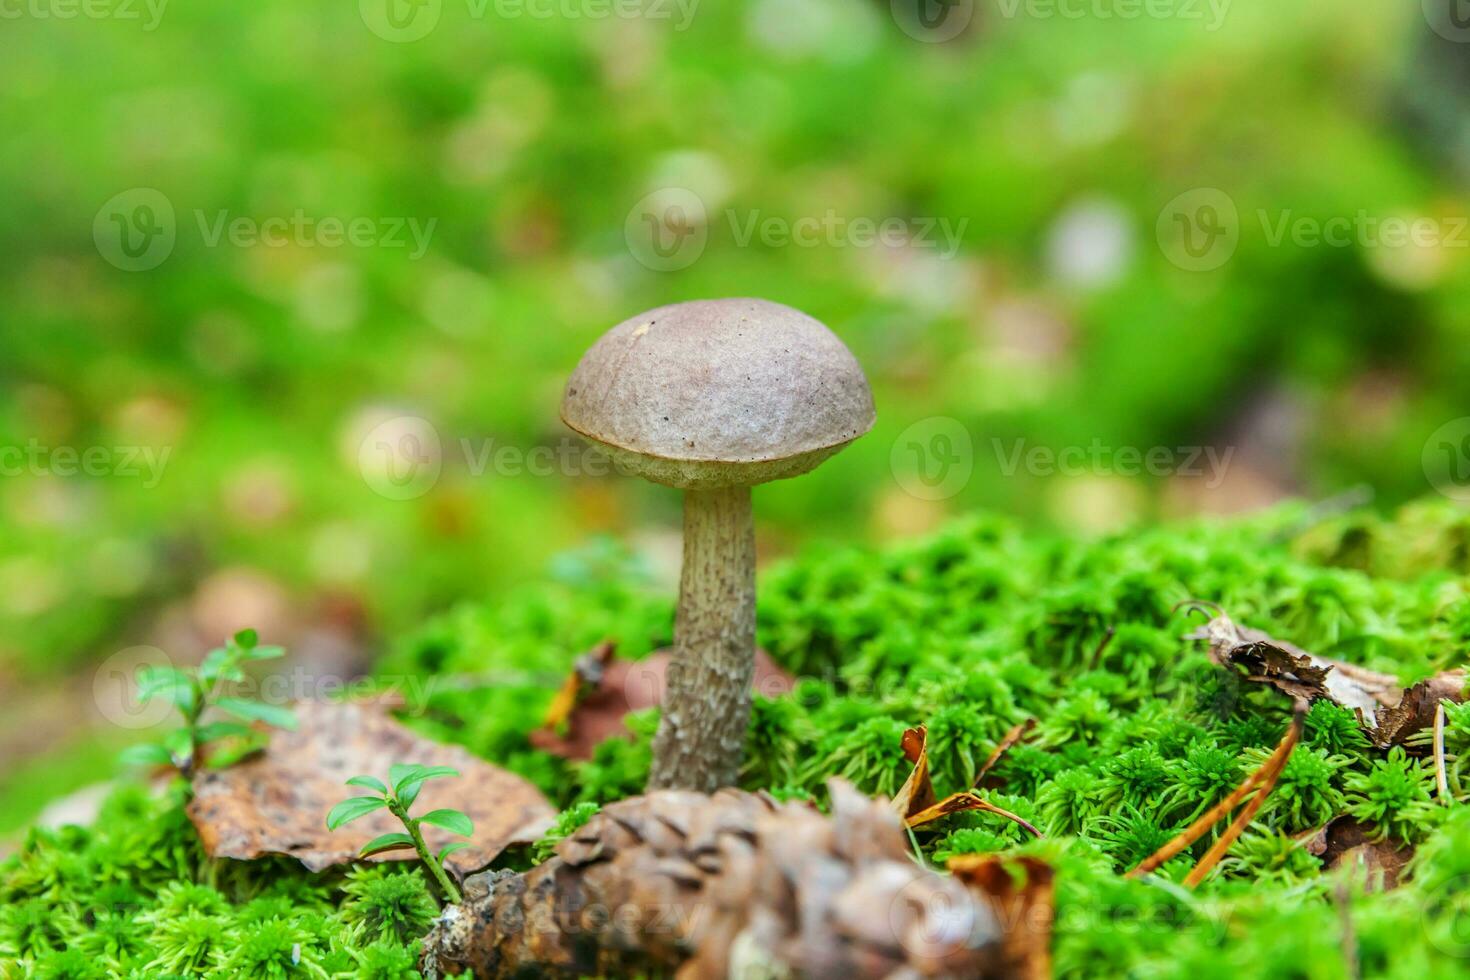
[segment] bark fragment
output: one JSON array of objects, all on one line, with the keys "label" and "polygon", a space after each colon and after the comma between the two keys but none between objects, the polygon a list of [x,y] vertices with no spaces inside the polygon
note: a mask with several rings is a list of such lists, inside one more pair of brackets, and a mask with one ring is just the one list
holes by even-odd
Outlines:
[{"label": "bark fragment", "polygon": [[1051,870],[1040,862],[969,858],[957,863],[953,877],[926,871],[913,863],[900,822],[887,802],[867,800],[846,783],[833,779],[830,818],[803,803],[779,804],[767,796],[726,789],[712,796],[677,790],[659,791],[610,805],[557,847],[556,857],[528,872],[479,875],[466,882],[466,903],[449,911],[426,940],[423,967],[430,977],[473,969],[476,977],[614,975],[670,969],[682,980],[759,976],[828,978],[941,977],[1032,978],[1046,975],[1051,919]]}]

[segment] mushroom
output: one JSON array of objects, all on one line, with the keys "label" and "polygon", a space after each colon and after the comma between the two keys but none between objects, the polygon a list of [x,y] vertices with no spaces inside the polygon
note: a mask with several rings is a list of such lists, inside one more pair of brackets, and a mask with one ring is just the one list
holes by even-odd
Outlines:
[{"label": "mushroom", "polygon": [[688,788],[707,792],[736,782],[748,720],[755,645],[755,549],[751,486],[807,473],[872,427],[875,417],[870,387],[856,358],[827,327],[792,307],[746,298],[687,302],[657,308],[613,327],[585,354],[568,382],[561,408],[562,421],[611,457],[617,469],[684,491],[683,555],[673,660],[669,670],[648,788]]}]

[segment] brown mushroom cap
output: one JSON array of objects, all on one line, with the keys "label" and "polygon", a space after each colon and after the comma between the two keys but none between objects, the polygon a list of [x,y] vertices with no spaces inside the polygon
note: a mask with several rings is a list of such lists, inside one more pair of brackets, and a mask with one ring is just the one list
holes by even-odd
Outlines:
[{"label": "brown mushroom cap", "polygon": [[805,473],[871,428],[875,415],[869,384],[854,356],[831,331],[814,319],[788,306],[757,299],[741,298],[689,302],[661,307],[623,322],[603,335],[583,357],[568,383],[561,408],[563,422],[610,453],[619,467],[674,487],[704,489],[760,483]]}]

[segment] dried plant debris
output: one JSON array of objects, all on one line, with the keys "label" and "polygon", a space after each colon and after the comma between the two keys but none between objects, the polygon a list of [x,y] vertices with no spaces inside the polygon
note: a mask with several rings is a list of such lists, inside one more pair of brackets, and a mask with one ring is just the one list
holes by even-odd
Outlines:
[{"label": "dried plant debris", "polygon": [[1372,829],[1349,815],[1342,815],[1302,838],[1307,852],[1320,859],[1325,870],[1340,868],[1350,869],[1362,877],[1368,890],[1379,891],[1396,888],[1413,853],[1413,848],[1373,835]]},{"label": "dried plant debris", "polygon": [[976,773],[974,785],[977,788],[987,785],[986,779],[990,772],[1006,755],[1010,750],[1028,738],[1038,723],[1037,718],[1030,718],[1012,727],[1004,736]]},{"label": "dried plant debris", "polygon": [[[387,773],[390,762],[453,767],[463,778],[427,783],[421,794],[425,809],[450,808],[464,812],[475,824],[470,846],[447,856],[445,864],[461,876],[485,867],[510,844],[534,841],[555,817],[555,811],[538,789],[523,779],[476,758],[459,747],[441,745],[414,734],[376,704],[304,702],[296,706],[299,730],[274,732],[264,753],[229,769],[197,773],[193,779],[194,795],[187,809],[208,855],[246,860],[268,855],[291,856],[313,871],[356,860],[359,849],[378,836],[400,828],[385,810],[332,833],[324,824],[327,813],[343,796],[344,781],[361,773]],[[427,843],[436,851],[456,839],[448,831],[425,827]],[[373,855],[372,861],[414,860],[412,850]]]},{"label": "dried plant debris", "polygon": [[[904,730],[901,742],[901,750],[914,767],[892,802],[891,806],[909,828],[918,827],[950,815],[973,810],[991,813],[1013,821],[1034,837],[1039,838],[1043,836],[1035,826],[1021,817],[987,801],[975,789],[958,792],[938,801],[931,782],[927,751],[927,731],[924,726]],[[1019,738],[1014,728],[992,755],[997,758],[1013,735]]]},{"label": "dried plant debris", "polygon": [[495,872],[466,881],[467,902],[447,913],[425,941],[423,967],[430,977],[473,970],[476,977],[623,975],[676,969],[681,980],[760,976],[869,978],[898,977],[1040,978],[1047,976],[1052,914],[1051,868],[1037,861],[965,857],[950,877],[925,870],[912,862],[901,824],[887,802],[870,800],[842,781],[832,780],[830,818],[803,802],[778,803],[766,795],[726,789],[712,796],[682,791],[660,791],[611,804],[557,846],[555,857],[526,873]]},{"label": "dried plant debris", "polygon": [[1442,700],[1463,701],[1466,678],[1465,669],[1447,671],[1402,690],[1395,678],[1343,661],[1323,657],[1249,627],[1239,626],[1221,611],[1186,639],[1207,641],[1212,660],[1220,666],[1245,670],[1245,680],[1268,684],[1294,698],[1313,701],[1323,698],[1356,712],[1366,734],[1380,749],[1403,744],[1410,735],[1433,724],[1435,708]]},{"label": "dried plant debris", "polygon": [[1374,741],[1382,747],[1405,744],[1410,735],[1434,725],[1437,708],[1445,701],[1462,703],[1467,678],[1466,671],[1462,668],[1444,672],[1417,683],[1405,690],[1396,704],[1378,713]]},{"label": "dried plant debris", "polygon": [[[617,659],[615,643],[605,641],[578,658],[572,671],[552,702],[542,727],[529,735],[532,746],[568,759],[589,760],[597,744],[612,736],[629,737],[622,720],[629,713],[661,704],[672,651],[664,648],[636,661]],[[756,653],[752,691],[773,698],[791,691],[795,680],[759,649]]]}]

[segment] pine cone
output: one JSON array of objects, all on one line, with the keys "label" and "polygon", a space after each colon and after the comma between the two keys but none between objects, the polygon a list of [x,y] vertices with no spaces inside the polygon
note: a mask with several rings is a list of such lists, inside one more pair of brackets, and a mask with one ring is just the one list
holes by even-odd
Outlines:
[{"label": "pine cone", "polygon": [[831,781],[832,817],[801,803],[779,804],[766,795],[725,789],[713,795],[663,790],[609,805],[575,834],[559,844],[554,858],[526,873],[498,872],[468,878],[465,905],[449,909],[425,941],[424,970],[430,977],[473,969],[477,978],[670,972],[685,980],[728,977],[895,978],[944,977],[1046,977],[1050,916],[1050,868],[1027,860],[1023,887],[991,860],[967,861],[950,877],[923,870],[912,861],[900,820],[886,803],[867,799],[843,781]]}]

